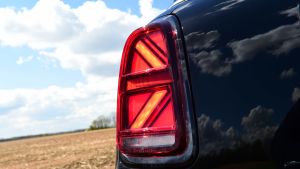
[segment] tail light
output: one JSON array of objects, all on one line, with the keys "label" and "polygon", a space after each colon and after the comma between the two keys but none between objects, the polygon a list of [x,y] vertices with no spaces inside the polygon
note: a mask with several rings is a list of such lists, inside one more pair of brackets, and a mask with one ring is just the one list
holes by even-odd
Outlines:
[{"label": "tail light", "polygon": [[151,24],[145,27],[139,28],[130,35],[124,47],[121,64],[119,78],[117,118],[117,141],[118,149],[123,155],[134,157],[160,157],[175,156],[184,152],[190,142],[190,136],[187,132],[187,114],[184,108],[185,104],[185,99],[182,79],[179,72],[181,71],[178,65],[178,53],[176,44],[177,32],[167,20],[162,22]]}]

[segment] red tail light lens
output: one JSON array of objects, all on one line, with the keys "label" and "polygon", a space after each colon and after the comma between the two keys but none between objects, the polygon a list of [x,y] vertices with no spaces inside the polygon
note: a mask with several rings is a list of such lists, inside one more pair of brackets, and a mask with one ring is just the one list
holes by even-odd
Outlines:
[{"label": "red tail light lens", "polygon": [[178,80],[174,66],[170,63],[176,60],[170,55],[175,52],[171,51],[169,44],[173,42],[175,44],[172,38],[173,33],[171,29],[165,29],[160,26],[155,26],[144,27],[139,29],[132,33],[128,39],[124,48],[121,65],[119,80],[118,98],[117,131],[117,141],[119,150],[124,154],[142,156],[165,155],[176,154],[183,150],[187,141],[185,135],[185,126],[183,122],[185,118],[182,113],[178,99],[180,96],[179,92],[176,92],[180,86],[177,86]]}]

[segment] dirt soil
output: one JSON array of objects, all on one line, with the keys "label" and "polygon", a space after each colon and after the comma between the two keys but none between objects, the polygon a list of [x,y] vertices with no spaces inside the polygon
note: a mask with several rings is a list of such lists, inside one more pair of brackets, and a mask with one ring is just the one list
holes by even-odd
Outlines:
[{"label": "dirt soil", "polygon": [[113,169],[115,164],[115,129],[103,129],[103,130],[84,132],[77,133],[43,137],[12,141],[0,143],[0,169],[75,169],[79,168],[88,169]]}]

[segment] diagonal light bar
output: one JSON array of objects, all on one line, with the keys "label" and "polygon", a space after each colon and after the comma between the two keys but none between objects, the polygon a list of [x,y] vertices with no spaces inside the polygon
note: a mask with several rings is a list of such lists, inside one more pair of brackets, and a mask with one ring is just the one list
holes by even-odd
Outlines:
[{"label": "diagonal light bar", "polygon": [[150,48],[154,50],[156,52],[157,56],[158,57],[163,60],[164,63],[169,61],[166,59],[168,59],[165,53],[161,48],[162,47],[160,47],[154,42],[153,41],[150,37],[146,37],[148,38],[145,38],[143,42]]},{"label": "diagonal light bar", "polygon": [[131,127],[131,129],[135,129],[142,128],[144,124],[147,120],[151,114],[157,106],[162,100],[166,94],[167,92],[167,90],[162,90],[160,91],[154,92],[150,98],[147,103],[139,114],[137,118],[135,120]]},{"label": "diagonal light bar", "polygon": [[148,47],[141,41],[140,41],[136,44],[136,48],[139,53],[146,59],[153,68],[161,67],[165,65],[164,64],[158,57],[154,55]]}]

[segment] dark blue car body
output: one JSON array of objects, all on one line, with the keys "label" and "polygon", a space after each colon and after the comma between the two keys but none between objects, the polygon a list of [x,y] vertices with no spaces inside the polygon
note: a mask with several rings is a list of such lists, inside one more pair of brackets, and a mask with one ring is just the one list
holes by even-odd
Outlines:
[{"label": "dark blue car body", "polygon": [[136,165],[125,160],[117,152],[117,168],[179,168],[212,169],[257,169],[300,168],[300,129],[300,36],[299,5],[297,0],[187,0],[175,4],[153,21],[170,15],[174,18],[182,37],[191,95],[189,100],[192,107],[193,119],[195,123],[193,130],[195,139],[193,155],[182,164],[178,165],[153,166],[141,165]]}]

